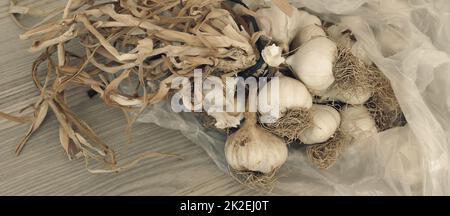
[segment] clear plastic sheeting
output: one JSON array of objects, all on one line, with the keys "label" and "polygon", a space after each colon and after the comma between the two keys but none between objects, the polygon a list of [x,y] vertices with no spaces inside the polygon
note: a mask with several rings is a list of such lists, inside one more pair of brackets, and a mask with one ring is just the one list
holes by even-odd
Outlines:
[{"label": "clear plastic sheeting", "polygon": [[[345,151],[335,166],[327,170],[315,169],[308,161],[301,146],[290,146],[289,159],[279,172],[279,179],[272,193],[279,195],[450,195],[450,181],[449,177],[450,157],[449,151],[450,133],[450,0],[328,0],[297,0],[291,2],[294,6],[307,9],[327,21],[344,25],[351,29],[362,49],[366,51],[368,56],[382,71],[390,79],[408,123],[405,127],[392,129],[378,134],[365,140],[358,141]],[[152,106],[140,118],[140,122],[152,122],[164,127],[179,130],[191,140],[205,149],[222,171],[228,172],[223,150],[226,137],[218,133],[204,129],[192,113],[173,114],[168,103]]]}]

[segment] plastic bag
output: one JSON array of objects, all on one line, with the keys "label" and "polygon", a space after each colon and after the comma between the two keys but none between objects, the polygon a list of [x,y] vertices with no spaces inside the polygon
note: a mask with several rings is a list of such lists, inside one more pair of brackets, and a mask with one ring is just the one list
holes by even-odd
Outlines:
[{"label": "plastic bag", "polygon": [[[288,160],[280,171],[278,181],[272,193],[282,195],[450,195],[449,165],[450,121],[450,2],[445,0],[333,0],[296,0],[291,2],[295,7],[305,8],[326,20],[344,25],[351,29],[358,40],[359,45],[366,51],[369,57],[391,81],[393,87],[408,123],[405,127],[395,128],[358,142],[347,148],[335,166],[327,170],[316,169],[307,161],[304,152],[299,150],[300,146],[291,146]],[[227,173],[227,167],[223,150],[226,137],[216,132],[204,129],[193,113],[173,113],[167,102],[150,107],[138,121],[155,123],[163,127],[180,130],[187,138],[204,148],[220,169]]]}]

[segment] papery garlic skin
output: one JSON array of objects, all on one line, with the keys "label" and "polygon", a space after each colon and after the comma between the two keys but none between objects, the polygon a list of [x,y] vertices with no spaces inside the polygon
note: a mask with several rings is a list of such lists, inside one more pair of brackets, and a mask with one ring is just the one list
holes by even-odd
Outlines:
[{"label": "papery garlic skin", "polygon": [[293,50],[299,47],[303,44],[317,37],[325,37],[326,35],[325,31],[320,26],[313,24],[314,25],[310,25],[303,28],[297,33],[293,40],[291,44],[291,50]]},{"label": "papery garlic skin", "polygon": [[273,6],[269,8],[263,8],[259,9],[256,13],[257,15],[256,20],[259,27],[266,35],[271,37],[275,42],[279,43],[281,47],[287,51],[288,45],[294,36],[294,32],[298,31],[296,16],[291,17],[287,16],[284,12],[277,7]]},{"label": "papery garlic skin", "polygon": [[246,119],[245,125],[235,133],[230,135],[227,139],[225,146],[225,157],[230,167],[239,171],[247,171],[260,172],[266,174],[268,174],[274,171],[280,167],[286,162],[288,155],[288,149],[286,144],[278,137],[270,133],[256,125],[256,121]]},{"label": "papery garlic skin", "polygon": [[313,118],[311,127],[310,127],[303,131],[300,135],[300,141],[305,144],[315,144],[322,143],[330,139],[335,133],[340,125],[341,119],[339,112],[333,108],[329,106],[323,105],[313,105],[311,112]]},{"label": "papery garlic skin", "polygon": [[292,67],[294,73],[308,88],[314,94],[327,90],[335,80],[333,73],[333,67],[337,52],[337,47],[334,42],[325,37],[319,37],[309,41],[301,46],[295,54],[287,58],[286,63]]},{"label": "papery garlic skin", "polygon": [[234,108],[233,112],[226,112],[227,110],[226,111],[225,107],[223,112],[207,112],[207,114],[215,118],[216,122],[214,126],[219,129],[234,128],[238,127],[243,119],[244,119],[244,115],[242,111],[246,110],[245,109],[245,104],[239,102],[239,100],[235,100],[234,104]]},{"label": "papery garlic skin", "polygon": [[281,64],[285,62],[287,60],[283,57],[282,56],[282,48],[274,44],[270,45],[272,46],[268,46],[263,49],[261,53],[262,57],[267,64],[272,67],[277,67]]},{"label": "papery garlic skin", "polygon": [[321,94],[321,98],[326,100],[329,101],[339,101],[352,105],[358,105],[363,104],[369,100],[372,97],[373,93],[369,90],[371,89],[365,89],[358,92],[355,92],[349,89],[350,90],[343,90],[339,91],[335,89],[331,89],[323,94]]},{"label": "papery garlic skin", "polygon": [[291,18],[276,6],[272,6],[269,8],[263,8],[259,9],[256,13],[257,15],[256,20],[258,25],[263,32],[267,35],[271,37],[274,41],[278,42],[285,51],[289,50],[289,45],[293,39],[301,29],[307,26],[312,25],[316,25],[320,26],[322,24],[319,18],[305,11],[299,10],[295,10]]},{"label": "papery garlic skin", "polygon": [[[215,89],[202,90],[203,94],[203,103],[206,113],[211,116],[216,120],[215,127],[219,129],[234,128],[239,126],[241,121],[244,117],[243,113],[245,110],[245,104],[236,98],[226,98],[226,93],[225,95],[224,89],[226,89],[224,84],[220,78],[215,76],[211,76],[207,79],[219,87]],[[231,107],[233,110],[227,110],[227,107]],[[215,98],[220,101],[213,101],[214,97]]]},{"label": "papery garlic skin", "polygon": [[215,118],[216,122],[214,125],[216,128],[221,129],[231,128],[235,128],[239,126],[243,118],[243,114],[239,114],[236,116],[234,116],[228,113],[224,112],[212,112],[214,113],[209,113],[207,114]]},{"label": "papery garlic skin", "polygon": [[[311,95],[303,83],[296,79],[281,75],[277,77],[279,84],[279,88],[277,92],[279,107],[274,107],[270,106],[271,109],[267,110],[263,113],[260,109],[260,112],[263,118],[273,116],[275,112],[272,108],[277,108],[279,112],[277,116],[281,116],[281,114],[289,109],[293,108],[297,108],[310,109],[313,104]],[[271,83],[274,81],[270,81],[261,89],[258,95],[258,102],[266,101],[272,106],[271,95],[272,87]]]},{"label": "papery garlic skin", "polygon": [[342,120],[340,128],[342,132],[352,137],[357,140],[365,139],[377,133],[377,129],[375,121],[371,116],[368,110],[363,106],[349,106],[340,111]]}]

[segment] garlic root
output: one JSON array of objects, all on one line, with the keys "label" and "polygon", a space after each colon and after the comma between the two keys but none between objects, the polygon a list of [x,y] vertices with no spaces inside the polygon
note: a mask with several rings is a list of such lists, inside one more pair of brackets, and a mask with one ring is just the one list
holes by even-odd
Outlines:
[{"label": "garlic root", "polygon": [[365,104],[376,123],[377,127],[380,132],[396,127],[406,124],[402,110],[397,100],[393,89],[390,82],[386,76],[373,64],[369,69],[373,75],[373,79],[374,87],[375,91],[373,95]]},{"label": "garlic root", "polygon": [[271,191],[277,179],[276,176],[278,169],[277,169],[270,173],[266,174],[257,172],[247,171],[239,171],[229,167],[229,172],[232,177],[237,181],[243,185],[256,190],[261,189],[269,191]]},{"label": "garlic root", "polygon": [[324,97],[333,100],[337,100],[349,104],[356,105],[365,103],[372,95],[374,90],[370,72],[367,66],[372,64],[365,51],[360,46],[352,37],[351,32],[348,28],[340,25],[334,25],[327,28],[327,32],[332,40],[336,42],[338,47],[338,54],[333,71],[336,80],[333,86],[325,93]]},{"label": "garlic root", "polygon": [[330,140],[322,144],[311,145],[306,148],[306,154],[308,159],[312,165],[320,169],[328,169],[332,167],[337,161],[340,155],[345,148],[349,142],[349,138],[345,134],[340,131],[337,131]]},{"label": "garlic root", "polygon": [[264,124],[263,126],[269,131],[277,136],[285,138],[289,142],[300,139],[300,134],[305,130],[311,126],[312,122],[312,117],[310,111],[302,108],[294,108],[289,110],[282,114],[282,117],[278,119],[275,123]]},{"label": "garlic root", "polygon": [[321,95],[321,97],[330,100],[335,100],[354,105],[363,104],[371,97],[374,91],[373,81],[368,66],[353,54],[349,48],[342,46],[338,46],[338,53],[336,61],[333,68],[333,73],[336,81],[333,84],[326,92]]}]

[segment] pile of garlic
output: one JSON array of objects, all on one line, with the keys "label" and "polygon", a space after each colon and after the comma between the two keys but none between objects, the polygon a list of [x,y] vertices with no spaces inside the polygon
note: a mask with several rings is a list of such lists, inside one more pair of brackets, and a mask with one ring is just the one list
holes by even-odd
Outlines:
[{"label": "pile of garlic", "polygon": [[[274,123],[263,123],[262,119],[274,118],[272,109],[257,113],[240,113],[245,119],[242,126],[237,126],[238,130],[228,136],[225,147],[225,156],[231,170],[240,173],[252,173],[257,176],[272,176],[286,162],[288,155],[288,145],[293,142],[306,146],[306,152],[312,164],[320,168],[328,168],[333,165],[344,147],[359,140],[365,139],[378,133],[377,125],[366,104],[375,92],[368,74],[374,72],[369,69],[373,64],[358,43],[350,35],[347,28],[337,25],[323,27],[322,20],[304,10],[296,9],[290,17],[276,6],[256,8],[253,14],[262,33],[269,41],[262,51],[261,56],[269,70],[275,71],[279,89],[279,107]],[[259,90],[258,100],[270,100],[267,93],[273,86],[271,81]],[[215,116],[218,123],[231,116],[222,117]],[[235,127],[237,122],[227,126]]]}]

